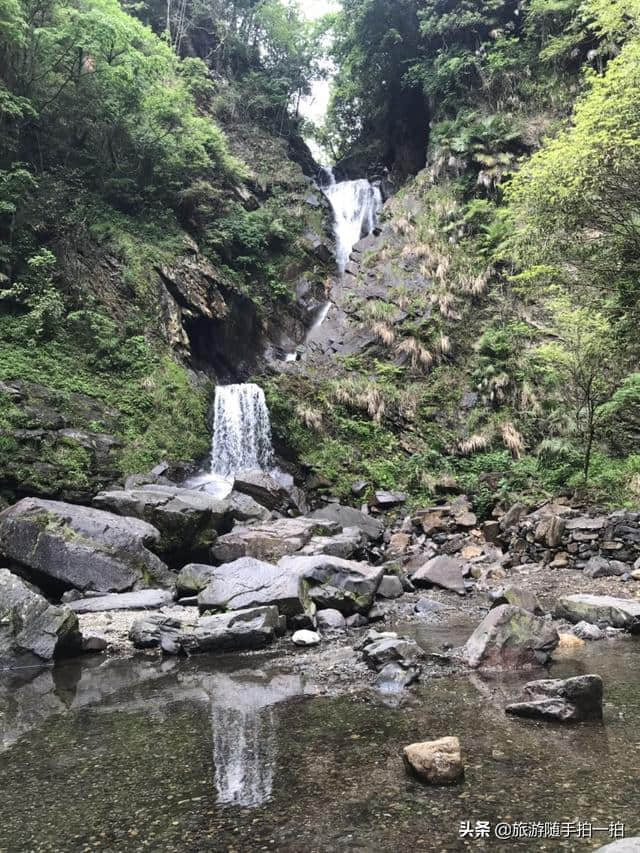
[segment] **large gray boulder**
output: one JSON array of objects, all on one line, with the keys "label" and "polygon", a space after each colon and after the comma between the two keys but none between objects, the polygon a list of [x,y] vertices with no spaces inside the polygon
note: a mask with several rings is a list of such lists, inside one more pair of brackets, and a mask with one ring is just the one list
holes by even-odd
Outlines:
[{"label": "large gray boulder", "polygon": [[39,661],[48,661],[61,654],[79,649],[81,641],[77,617],[68,607],[51,605],[46,599],[7,569],[0,569],[0,667],[29,665]]},{"label": "large gray boulder", "polygon": [[506,713],[519,716],[571,722],[601,720],[603,715],[603,684],[600,675],[583,675],[564,680],[560,679],[546,679],[530,682],[524,685],[523,690],[524,700],[506,706]]},{"label": "large gray boulder", "polygon": [[234,481],[234,491],[253,497],[256,502],[270,510],[303,514],[306,510],[305,498],[295,486],[287,487],[278,482],[268,473],[258,470],[247,470],[236,473]]},{"label": "large gray boulder", "polygon": [[139,519],[122,517],[98,509],[33,498],[26,498],[0,513],[0,555],[19,567],[21,572],[49,593],[60,594],[68,589],[89,590],[100,592],[120,592],[133,589],[172,585],[172,576],[165,564],[149,548],[159,548],[160,534],[153,526]]},{"label": "large gray boulder", "polygon": [[233,525],[230,502],[213,498],[205,492],[164,485],[145,485],[139,488],[101,492],[94,498],[93,505],[121,516],[138,518],[151,524],[160,531],[160,548],[169,561],[174,563],[206,558],[208,550],[215,541],[219,533],[227,533]]},{"label": "large gray boulder", "polygon": [[383,567],[373,567],[366,563],[352,561],[326,555],[317,556],[292,556],[281,559],[278,565],[287,571],[301,577],[303,601],[307,610],[311,601],[318,609],[334,608],[346,616],[356,613],[365,613],[371,608],[384,571]]},{"label": "large gray boulder", "polygon": [[300,551],[314,536],[339,532],[335,523],[300,517],[298,518],[284,518],[249,526],[237,526],[229,533],[220,537],[211,552],[215,562],[226,563],[244,557],[252,557],[263,560],[277,562],[281,557]]},{"label": "large gray boulder", "polygon": [[212,569],[207,587],[198,594],[198,605],[201,611],[214,610],[239,610],[252,607],[272,605],[277,606],[280,613],[290,617],[302,614],[305,610],[303,604],[302,575],[300,571],[291,570],[249,557],[244,557],[219,567]]},{"label": "large gray boulder", "polygon": [[311,513],[309,517],[320,519],[325,519],[336,522],[344,529],[349,528],[358,528],[366,536],[368,540],[377,541],[382,538],[384,531],[384,524],[379,520],[363,513],[351,507],[341,505],[337,503],[332,503]]},{"label": "large gray boulder", "polygon": [[272,515],[271,511],[260,504],[253,497],[233,490],[226,500],[229,502],[231,515],[235,521],[244,522],[248,522],[267,521],[271,519]]},{"label": "large gray boulder", "polygon": [[352,559],[361,551],[365,541],[365,536],[359,528],[354,527],[345,529],[341,532],[331,536],[313,536],[307,545],[302,548],[300,553],[309,556],[324,554],[345,559]]},{"label": "large gray boulder", "polygon": [[542,665],[548,662],[559,641],[558,633],[550,623],[518,607],[504,604],[490,611],[471,636],[465,645],[464,656],[470,667],[512,668],[525,668]]},{"label": "large gray boulder", "polygon": [[436,586],[453,591],[461,595],[466,595],[463,573],[463,565],[459,559],[445,555],[433,557],[411,574],[411,581],[417,586]]},{"label": "large gray boulder", "polygon": [[284,618],[279,615],[277,607],[269,606],[229,612],[201,618],[194,629],[184,633],[181,639],[181,647],[188,652],[236,651],[262,648],[284,632]]},{"label": "large gray boulder", "polygon": [[128,593],[114,593],[104,596],[95,596],[84,598],[69,602],[68,607],[76,613],[92,613],[116,610],[124,611],[129,610],[137,610],[158,609],[173,603],[173,596],[170,591],[163,589],[146,589]]},{"label": "large gray boulder", "polygon": [[610,626],[624,629],[632,633],[640,633],[640,601],[623,599],[610,596],[604,596],[584,594],[575,594],[561,597],[556,607],[555,616],[576,624],[582,621],[601,626]]}]

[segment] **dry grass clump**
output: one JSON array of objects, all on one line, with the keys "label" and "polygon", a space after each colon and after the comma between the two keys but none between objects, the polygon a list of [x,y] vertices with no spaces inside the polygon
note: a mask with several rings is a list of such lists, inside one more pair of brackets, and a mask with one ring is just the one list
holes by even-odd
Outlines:
[{"label": "dry grass clump", "polygon": [[297,406],[296,411],[297,415],[305,426],[313,431],[320,432],[323,427],[323,416],[321,411],[310,406],[302,404]]},{"label": "dry grass clump", "polygon": [[427,347],[414,337],[406,337],[396,347],[397,352],[408,355],[410,359],[411,366],[414,368],[420,367],[427,368],[431,367],[434,361],[434,357]]},{"label": "dry grass clump", "polygon": [[485,434],[477,433],[458,443],[458,452],[465,457],[487,449],[490,443],[489,439]]},{"label": "dry grass clump", "polygon": [[371,326],[371,331],[379,341],[389,348],[395,342],[395,333],[390,326],[383,322],[374,322]]},{"label": "dry grass clump", "polygon": [[522,457],[525,447],[524,440],[522,436],[515,427],[512,422],[509,421],[502,424],[501,429],[501,433],[504,444],[511,453],[514,458],[518,459]]},{"label": "dry grass clump", "polygon": [[379,388],[374,383],[361,382],[351,379],[345,379],[336,383],[333,389],[333,396],[336,401],[353,409],[365,412],[377,423],[381,422],[386,410],[385,400]]}]

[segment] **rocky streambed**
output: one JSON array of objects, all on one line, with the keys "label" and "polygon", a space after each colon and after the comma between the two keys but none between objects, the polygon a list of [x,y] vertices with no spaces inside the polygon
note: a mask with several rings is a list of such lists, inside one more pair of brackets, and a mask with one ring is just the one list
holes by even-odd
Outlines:
[{"label": "rocky streambed", "polygon": [[[553,505],[537,509],[531,522],[518,510],[480,526],[465,496],[408,515],[402,511],[403,496],[380,492],[365,513],[331,502],[310,512],[301,493],[287,491],[264,475],[248,471],[225,502],[163,481],[129,483],[130,488],[99,495],[91,508],[28,498],[0,514],[0,546],[7,569],[0,571],[2,766],[0,776],[6,813],[0,850],[158,849],[396,850],[408,842],[418,849],[595,849],[621,834],[639,834],[637,793],[631,779],[637,751],[640,600],[634,575],[636,518],[623,518],[625,545],[613,550],[611,536],[589,539],[583,560],[559,561],[546,541],[566,511]],[[433,761],[428,743],[439,740],[460,753],[447,776],[411,766],[404,748],[417,743],[417,761]],[[495,838],[495,825],[521,822],[572,824],[563,836]],[[603,552],[621,551],[629,571],[590,571]],[[526,548],[512,547],[521,529],[534,541]],[[583,517],[569,509],[577,531]]]}]

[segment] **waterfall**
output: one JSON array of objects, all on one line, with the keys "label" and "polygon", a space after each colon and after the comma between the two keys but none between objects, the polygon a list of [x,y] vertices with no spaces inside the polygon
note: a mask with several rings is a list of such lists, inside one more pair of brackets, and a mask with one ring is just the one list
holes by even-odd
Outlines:
[{"label": "waterfall", "polygon": [[344,273],[353,247],[361,238],[371,233],[376,226],[378,214],[382,206],[382,196],[379,188],[374,186],[366,179],[329,183],[323,190],[332,208],[334,216],[334,230],[336,241],[336,257],[340,274]]},{"label": "waterfall", "polygon": [[254,469],[269,470],[274,467],[270,420],[263,390],[255,384],[247,383],[217,387],[215,394],[214,419],[211,472],[224,477],[229,477],[244,469]]}]

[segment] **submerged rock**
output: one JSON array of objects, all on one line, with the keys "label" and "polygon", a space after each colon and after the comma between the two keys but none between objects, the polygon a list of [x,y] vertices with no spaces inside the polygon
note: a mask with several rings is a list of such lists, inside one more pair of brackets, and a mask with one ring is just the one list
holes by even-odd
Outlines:
[{"label": "submerged rock", "polygon": [[84,598],[70,602],[67,606],[76,613],[93,613],[114,610],[131,610],[158,609],[173,602],[173,597],[170,591],[162,590],[142,590],[134,592]]},{"label": "submerged rock", "polygon": [[459,741],[457,737],[444,737],[437,740],[410,744],[403,749],[403,756],[407,770],[421,781],[431,785],[448,785],[460,782],[464,776],[464,767],[462,761]]},{"label": "submerged rock", "polygon": [[26,498],[0,513],[0,554],[21,567],[21,571],[45,590],[57,594],[71,588],[101,592],[120,592],[134,588],[172,585],[172,576],[165,565],[149,548],[159,548],[160,534],[152,525],[138,519],[126,518],[98,509],[33,498]]},{"label": "submerged rock", "polygon": [[46,599],[7,569],[0,569],[0,666],[25,665],[34,663],[34,659],[49,661],[54,657],[69,651],[80,650],[81,637],[79,633],[77,616],[67,607],[51,605]]},{"label": "submerged rock", "polygon": [[565,680],[557,679],[547,679],[530,682],[523,687],[524,700],[507,706],[506,713],[525,717],[535,717],[566,722],[601,720],[603,713],[603,684],[600,675],[583,675]]},{"label": "submerged rock", "polygon": [[417,586],[430,586],[435,585],[462,595],[466,594],[462,563],[457,559],[447,556],[438,556],[429,560],[422,566],[412,573],[411,580]]},{"label": "submerged rock", "polygon": [[529,613],[521,608],[509,605],[501,605],[489,612],[465,644],[464,657],[469,666],[474,667],[520,668],[546,664],[558,644],[559,638],[557,631],[550,623]]},{"label": "submerged rock", "polygon": [[93,505],[100,509],[108,510],[122,516],[138,518],[148,522],[160,531],[160,549],[169,558],[187,560],[205,557],[210,547],[216,540],[218,533],[224,533],[231,529],[233,522],[229,501],[218,500],[204,492],[163,485],[145,485],[138,489],[103,491],[94,498]]},{"label": "submerged rock", "polygon": [[601,626],[610,626],[624,629],[633,633],[640,633],[640,601],[623,599],[610,596],[603,596],[583,594],[577,594],[561,597],[556,607],[555,614],[557,618],[561,618],[573,623],[586,622]]},{"label": "submerged rock", "polygon": [[345,560],[325,555],[319,556],[292,556],[283,558],[278,565],[288,572],[302,578],[304,603],[313,602],[318,609],[336,609],[346,616],[357,612],[366,613],[372,606],[383,572],[382,567],[374,567],[365,563]]}]

